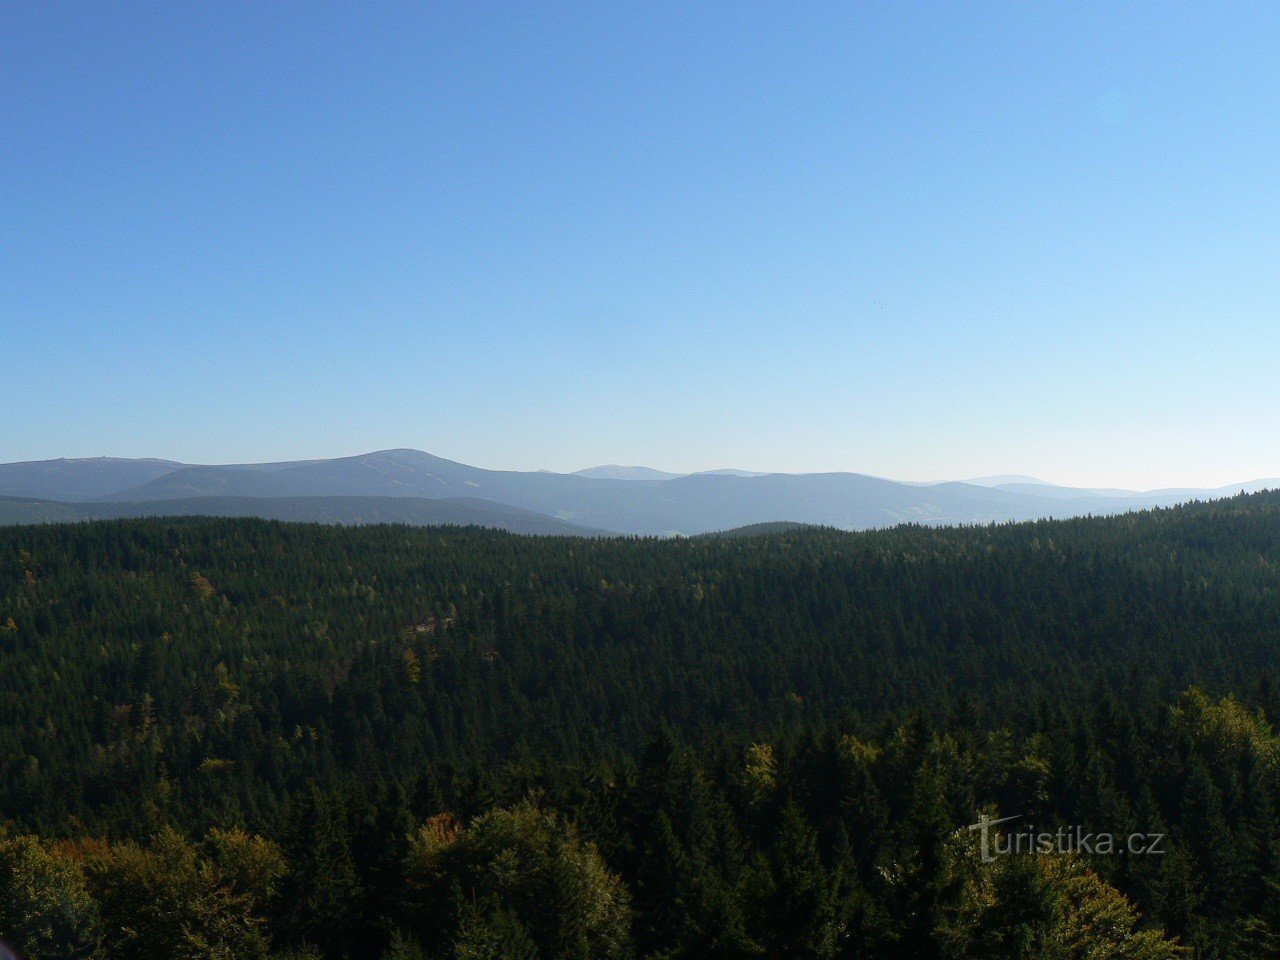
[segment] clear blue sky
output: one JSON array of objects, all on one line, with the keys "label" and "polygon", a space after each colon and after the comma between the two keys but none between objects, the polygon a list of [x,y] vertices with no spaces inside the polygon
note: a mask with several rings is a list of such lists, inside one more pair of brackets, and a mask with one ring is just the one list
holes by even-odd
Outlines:
[{"label": "clear blue sky", "polygon": [[1020,471],[1062,482],[1127,485],[1212,484],[1280,474],[1280,38],[1273,4],[564,4],[7,3],[0,7],[0,460],[107,454],[218,462],[336,455],[405,445],[489,467],[573,469],[606,461],[670,468],[843,469],[917,480]]}]

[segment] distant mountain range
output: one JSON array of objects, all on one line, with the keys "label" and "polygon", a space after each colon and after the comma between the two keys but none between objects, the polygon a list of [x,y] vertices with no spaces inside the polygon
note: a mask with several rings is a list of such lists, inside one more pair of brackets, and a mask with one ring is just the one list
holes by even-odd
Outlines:
[{"label": "distant mountain range", "polygon": [[336,459],[210,466],[151,459],[70,459],[0,464],[0,524],[130,516],[209,514],[337,523],[481,524],[523,533],[591,535],[604,532],[642,535],[695,534],[783,522],[863,529],[903,523],[957,524],[1115,513],[1280,487],[1280,480],[1260,480],[1217,489],[1101,490],[1055,486],[1029,477],[1009,476],[927,484],[898,482],[856,473],[792,474],[721,470],[686,475],[633,466],[601,466],[573,473],[498,471],[477,468],[414,450],[398,449]]}]

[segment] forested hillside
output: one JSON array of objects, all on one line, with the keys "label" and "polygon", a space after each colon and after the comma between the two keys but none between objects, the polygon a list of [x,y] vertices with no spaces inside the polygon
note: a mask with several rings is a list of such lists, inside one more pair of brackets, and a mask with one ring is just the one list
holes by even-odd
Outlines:
[{"label": "forested hillside", "polygon": [[[342,528],[227,519],[136,520],[0,529],[0,823],[0,932],[30,957],[596,958],[601,957],[1280,957],[1280,738],[1280,690],[1272,679],[1280,643],[1280,495],[1265,494],[1122,517],[955,529],[911,527],[861,534],[802,528],[753,536],[660,540],[521,537],[482,529]],[[1167,852],[1150,856],[1012,855],[984,863],[966,826],[983,813],[1120,833],[1167,833]]]}]

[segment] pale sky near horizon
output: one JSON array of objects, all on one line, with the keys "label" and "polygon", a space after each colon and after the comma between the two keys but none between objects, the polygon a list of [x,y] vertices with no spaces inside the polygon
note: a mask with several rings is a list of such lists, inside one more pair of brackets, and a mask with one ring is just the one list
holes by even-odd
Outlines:
[{"label": "pale sky near horizon", "polygon": [[1211,486],[1280,475],[1280,32],[1269,4],[458,4],[15,3],[0,9],[0,461],[109,454],[210,462],[282,460],[409,446],[489,468],[570,470],[604,462],[671,469],[848,470],[917,481],[1019,472],[1066,484],[1131,487]]}]

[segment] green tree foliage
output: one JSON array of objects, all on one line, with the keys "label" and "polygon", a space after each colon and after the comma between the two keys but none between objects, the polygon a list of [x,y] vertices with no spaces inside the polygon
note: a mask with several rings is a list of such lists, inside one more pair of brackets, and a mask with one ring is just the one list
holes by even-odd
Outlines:
[{"label": "green tree foliage", "polygon": [[1012,960],[1175,960],[1186,956],[1186,950],[1156,930],[1141,928],[1138,912],[1124,896],[1104,882],[1079,859],[1069,855],[1014,855],[995,858],[993,862],[982,863],[972,843],[953,842],[948,850],[955,870],[964,878],[961,896],[941,933],[942,955],[957,960],[979,960],[986,957]]},{"label": "green tree foliage", "polygon": [[169,958],[176,960],[249,960],[266,957],[269,945],[264,900],[269,900],[284,866],[275,845],[234,832],[212,834],[204,851],[167,827],[148,843],[94,844],[84,849],[83,858],[90,891],[99,904],[108,933],[104,943],[104,959]]},{"label": "green tree foliage", "polygon": [[510,809],[492,809],[464,828],[446,816],[430,820],[411,839],[407,873],[410,890],[408,917],[429,947],[437,950],[451,942],[457,957],[488,957],[499,943],[508,943],[513,950],[524,951],[536,943],[536,955],[553,960],[585,960],[626,957],[629,952],[629,900],[621,880],[608,870],[595,848],[560,818],[527,802]]},{"label": "green tree foliage", "polygon": [[750,893],[752,923],[765,956],[779,960],[828,960],[836,955],[843,934],[837,878],[821,861],[816,834],[798,807],[789,804],[783,811],[777,839],[757,861]]},{"label": "green tree foliage", "polygon": [[285,849],[289,865],[282,898],[283,922],[287,940],[295,944],[310,942],[328,957],[344,957],[351,947],[354,933],[352,921],[356,917],[361,894],[353,856],[352,840],[344,804],[336,797],[312,786],[297,797],[289,812],[291,825],[286,835]]},{"label": "green tree foliage", "polygon": [[102,934],[98,905],[87,891],[82,873],[75,862],[45,849],[36,839],[29,837],[8,838],[0,830],[0,932],[29,960],[87,960],[98,955]]},{"label": "green tree foliage", "polygon": [[488,909],[471,906],[462,913],[454,949],[455,960],[537,960],[539,952],[534,940],[512,910],[493,904]]}]

